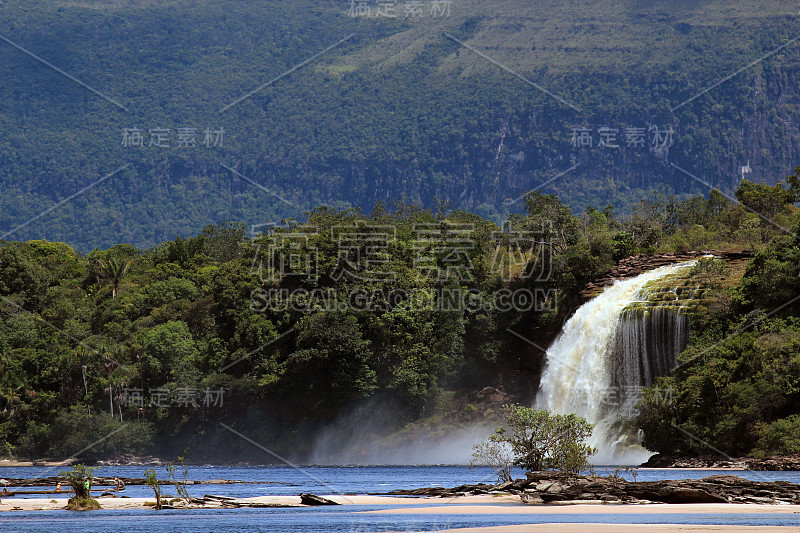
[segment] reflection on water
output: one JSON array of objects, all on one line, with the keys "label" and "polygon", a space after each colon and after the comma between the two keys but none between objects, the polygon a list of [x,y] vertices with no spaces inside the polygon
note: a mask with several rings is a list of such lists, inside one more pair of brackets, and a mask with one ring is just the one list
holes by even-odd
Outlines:
[{"label": "reflection on water", "polygon": [[186,511],[97,511],[86,513],[62,511],[20,512],[6,513],[0,517],[0,530],[9,533],[47,533],[69,531],[90,531],[98,533],[142,532],[179,533],[236,531],[245,532],[285,533],[290,531],[329,532],[407,531],[440,531],[448,529],[539,523],[601,523],[700,524],[770,526],[768,525],[800,526],[800,518],[795,514],[729,514],[725,515],[691,514],[630,515],[618,514],[465,514],[449,515],[423,514],[364,514],[363,511],[397,507],[387,506],[342,506],[323,510],[314,508],[302,509],[247,509]]}]

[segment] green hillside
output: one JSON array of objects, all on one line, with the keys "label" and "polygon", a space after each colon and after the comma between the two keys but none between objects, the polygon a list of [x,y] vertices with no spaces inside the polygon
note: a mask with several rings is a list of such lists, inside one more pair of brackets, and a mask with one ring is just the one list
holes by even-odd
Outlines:
[{"label": "green hillside", "polygon": [[[624,213],[652,188],[680,196],[707,191],[707,187],[670,164],[732,193],[741,178],[740,167],[750,164],[749,180],[779,182],[800,158],[798,131],[798,7],[794,2],[716,1],[587,1],[453,0],[446,15],[425,0],[421,16],[404,17],[404,2],[398,2],[395,18],[371,16],[350,16],[350,1],[199,2],[6,0],[0,7],[0,187],[0,237],[7,239],[45,238],[69,243],[83,251],[127,241],[141,247],[197,233],[207,224],[236,219],[250,225],[294,217],[318,205],[371,207],[376,201],[403,197],[429,208],[442,199],[499,223],[521,207],[518,196],[543,183],[577,211],[613,202]],[[598,147],[602,127],[617,129],[620,148]],[[626,147],[625,128],[644,128],[645,146]],[[572,128],[589,128],[593,147],[572,146]],[[140,129],[144,146],[123,146],[124,130]],[[193,128],[196,147],[178,147],[179,128]],[[149,146],[154,128],[168,131],[167,147]],[[685,105],[680,104],[766,55],[759,62]],[[205,131],[225,130],[219,143],[205,143]],[[42,64],[45,60],[107,98]],[[651,142],[671,128],[671,142]]]}]

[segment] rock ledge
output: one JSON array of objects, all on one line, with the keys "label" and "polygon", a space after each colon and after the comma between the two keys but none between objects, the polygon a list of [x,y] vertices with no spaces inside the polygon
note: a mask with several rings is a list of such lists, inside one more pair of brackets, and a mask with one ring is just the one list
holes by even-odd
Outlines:
[{"label": "rock ledge", "polygon": [[518,494],[524,503],[536,503],[596,501],[611,503],[721,503],[800,504],[800,485],[782,481],[765,482],[753,481],[730,475],[716,475],[700,479],[645,481],[635,482],[613,477],[584,476],[557,472],[528,472],[526,478],[494,485],[481,484],[475,485],[464,485],[448,489],[440,487],[391,491],[392,495],[454,497],[467,495],[508,493]]}]

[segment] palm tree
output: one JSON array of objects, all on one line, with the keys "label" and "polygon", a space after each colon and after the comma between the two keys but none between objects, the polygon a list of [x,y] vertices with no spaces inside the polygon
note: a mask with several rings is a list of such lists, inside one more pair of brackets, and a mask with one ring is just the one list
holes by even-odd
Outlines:
[{"label": "palm tree", "polygon": [[[110,407],[110,413],[113,418],[114,414],[114,402],[116,398],[120,419],[122,423],[122,405],[124,402],[124,395],[120,390],[128,386],[130,367],[117,361],[124,353],[124,349],[120,344],[105,348],[100,359],[108,377],[108,387]],[[116,392],[114,389],[115,385],[117,388]]]},{"label": "palm tree", "polygon": [[97,261],[103,273],[104,277],[111,279],[112,287],[112,298],[116,298],[118,294],[119,285],[126,274],[130,266],[135,258],[126,259],[126,258],[113,255],[110,255],[104,259],[98,259]]},{"label": "palm tree", "polygon": [[[18,416],[17,412],[22,403],[22,397],[26,389],[26,384],[24,379],[24,375],[15,363],[10,350],[4,345],[0,345],[0,414],[8,420],[14,419]],[[7,453],[10,446],[7,433],[0,433],[0,442],[4,442],[4,448],[0,448],[0,453]]]}]

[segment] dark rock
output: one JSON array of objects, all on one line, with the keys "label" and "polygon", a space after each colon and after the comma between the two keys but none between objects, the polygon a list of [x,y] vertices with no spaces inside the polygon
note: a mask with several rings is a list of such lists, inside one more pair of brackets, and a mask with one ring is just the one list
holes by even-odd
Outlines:
[{"label": "dark rock", "polygon": [[565,496],[560,494],[546,493],[537,493],[544,503],[548,503],[556,501],[563,501],[568,499]]},{"label": "dark rock", "polygon": [[301,504],[313,506],[328,505],[339,505],[339,504],[329,499],[324,498],[316,495],[310,494],[300,494]]},{"label": "dark rock", "polygon": [[795,454],[791,455],[770,457],[762,459],[747,459],[747,465],[748,469],[755,470],[778,471],[796,471],[800,470],[800,454]]},{"label": "dark rock", "polygon": [[494,387],[489,386],[485,387],[477,393],[478,397],[488,402],[493,403],[503,403],[508,402],[509,398],[508,394]]},{"label": "dark rock", "polygon": [[653,456],[641,466],[653,468],[729,468],[764,471],[800,471],[800,454],[767,457],[762,459],[746,458],[722,458],[718,456],[691,457],[673,456],[666,456],[658,454]]},{"label": "dark rock", "polygon": [[575,475],[556,472],[529,472],[526,479],[494,486],[486,485],[464,485],[450,489],[439,487],[397,491],[389,493],[396,495],[453,497],[465,494],[486,494],[489,490],[497,491],[498,487],[519,493],[522,502],[531,504],[565,501],[597,500],[611,502],[645,503],[649,502],[668,503],[791,503],[800,504],[800,485],[784,481],[767,482],[753,481],[730,475],[715,475],[702,479],[669,480],[632,482],[619,478]]},{"label": "dark rock", "polygon": [[457,491],[454,489],[446,489],[442,487],[433,487],[431,488],[422,488],[407,490],[409,489],[403,489],[392,491],[387,494],[391,495],[412,496],[440,496],[444,494]]},{"label": "dark rock", "polygon": [[511,489],[515,488],[514,483],[515,482],[507,482],[501,483],[497,485],[496,485],[491,489],[494,491],[507,491]]},{"label": "dark rock", "polygon": [[513,487],[517,490],[524,490],[528,485],[528,480],[526,479],[518,479],[513,482]]},{"label": "dark rock", "polygon": [[237,502],[239,505],[239,507],[258,508],[295,508],[301,506],[289,504],[262,503],[252,502]]},{"label": "dark rock", "polygon": [[565,474],[557,471],[533,471],[526,473],[526,477],[528,481],[550,480],[556,478],[561,477]]},{"label": "dark rock", "polygon": [[523,492],[520,496],[522,502],[526,504],[540,504],[544,503],[541,497],[536,493],[531,493]]},{"label": "dark rock", "polygon": [[658,500],[667,503],[674,503],[678,504],[687,503],[727,503],[727,499],[723,497],[710,494],[702,489],[690,488],[677,488],[663,491]]},{"label": "dark rock", "polygon": [[209,500],[230,501],[234,500],[237,498],[224,496],[206,494],[203,498]]}]

